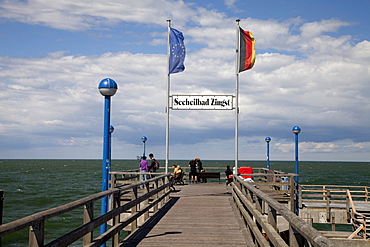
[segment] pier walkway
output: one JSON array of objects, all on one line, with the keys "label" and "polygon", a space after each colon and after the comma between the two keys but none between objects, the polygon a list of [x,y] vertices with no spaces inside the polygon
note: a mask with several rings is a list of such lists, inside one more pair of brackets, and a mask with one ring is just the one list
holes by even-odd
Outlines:
[{"label": "pier walkway", "polygon": [[[105,243],[109,246],[121,247],[130,246],[254,246],[271,247],[335,247],[364,247],[370,244],[369,227],[370,213],[368,209],[370,188],[366,186],[318,185],[296,185],[294,178],[297,175],[267,170],[265,173],[253,172],[254,182],[247,182],[239,176],[234,176],[230,188],[219,182],[177,185],[174,192],[171,174],[156,173],[154,177],[145,181],[139,181],[139,175],[144,174],[137,171],[127,171],[111,172],[111,188],[66,204],[37,213],[0,226],[0,242],[15,244],[15,240],[20,240],[20,246],[26,246],[20,235],[28,232],[28,247],[82,246],[87,247],[99,247]],[[68,213],[77,218],[83,218],[83,222],[76,222],[63,228],[65,235],[55,234],[49,228],[51,221],[58,221]],[[98,213],[101,199],[109,197],[110,207],[107,213],[103,214]],[[335,231],[336,224],[345,224],[352,227],[352,231]],[[331,229],[319,231],[312,227],[313,223],[330,225]],[[102,224],[107,224],[107,230],[100,234],[97,232]],[[316,206],[308,206],[314,202]],[[299,208],[299,216],[295,213]],[[337,203],[343,204],[338,208]],[[285,182],[282,178],[289,178]],[[324,206],[317,207],[317,203]],[[21,231],[28,227],[28,231]]]},{"label": "pier walkway", "polygon": [[247,246],[242,231],[238,223],[238,219],[232,209],[230,201],[231,197],[231,187],[227,187],[224,183],[219,184],[215,183],[201,183],[177,186],[175,187],[180,190],[172,195],[172,201],[155,216],[144,225],[133,236],[126,240],[122,246]]}]

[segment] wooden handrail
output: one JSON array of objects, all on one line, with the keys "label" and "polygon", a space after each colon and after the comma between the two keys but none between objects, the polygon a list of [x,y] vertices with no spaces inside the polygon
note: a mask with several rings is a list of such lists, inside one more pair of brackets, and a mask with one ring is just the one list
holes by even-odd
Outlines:
[{"label": "wooden handrail", "polygon": [[[353,226],[356,230],[348,237],[348,239],[352,239],[355,236],[362,230],[363,232],[363,239],[366,239],[366,216],[362,214],[357,212],[355,206],[350,190],[347,190],[346,192],[348,199],[350,205],[349,208],[352,208],[352,213],[350,214],[351,218],[351,221]],[[362,218],[362,220],[358,219],[361,218]],[[355,223],[358,222],[358,224]]]},{"label": "wooden handrail", "polygon": [[[321,201],[328,201],[327,195],[330,195],[330,200],[333,202],[338,203],[340,202],[345,203],[345,199],[347,198],[347,191],[349,188],[351,195],[352,193],[352,198],[357,198],[356,202],[361,202],[368,203],[369,196],[368,191],[369,191],[367,186],[357,186],[335,185],[300,185],[302,194],[302,200],[308,202],[319,202],[318,198],[321,198]],[[316,198],[315,200],[309,198]],[[334,200],[338,198],[340,200]]]},{"label": "wooden handrail", "polygon": [[[169,180],[169,174],[160,175],[148,180],[110,189],[106,191],[94,194],[61,206],[40,212],[0,226],[0,238],[30,226],[29,247],[40,246],[67,246],[86,235],[93,232],[94,229],[107,222],[114,219],[122,213],[132,208],[136,208],[141,203],[146,201],[147,203],[145,207],[137,211],[133,211],[131,216],[122,222],[116,221],[114,226],[107,230],[107,232],[93,240],[91,235],[91,239],[84,238],[84,246],[99,246],[116,235],[126,226],[134,221],[139,217],[145,214],[149,214],[149,209],[156,208],[158,204],[164,202],[163,205],[168,201],[171,183]],[[111,195],[112,203],[123,194],[127,191],[131,191],[136,194],[139,186],[145,186],[145,192],[142,196],[136,197],[122,206],[118,200],[113,208],[105,214],[94,218],[90,215],[84,220],[84,224],[59,238],[45,245],[44,242],[44,232],[45,220],[79,208],[83,207],[87,210],[92,207],[95,201]],[[151,191],[148,184],[155,184]],[[149,198],[155,198],[154,200],[149,203]],[[136,175],[131,177],[136,180]]]},{"label": "wooden handrail", "polygon": [[[337,245],[308,224],[301,218],[296,215],[284,205],[271,198],[270,196],[253,186],[255,183],[248,183],[237,177],[234,177],[233,190],[233,201],[235,204],[241,215],[247,223],[251,233],[260,246],[269,246],[268,242],[266,242],[261,230],[262,228],[269,240],[273,242],[274,246],[287,246],[285,243],[277,233],[276,222],[277,212],[285,218],[290,226],[290,231],[295,232],[290,235],[289,246],[299,246],[299,245],[296,239],[298,234],[314,246],[337,246]],[[263,216],[264,212],[263,208],[265,208],[264,204],[270,208],[266,210],[268,213],[268,220]]]}]

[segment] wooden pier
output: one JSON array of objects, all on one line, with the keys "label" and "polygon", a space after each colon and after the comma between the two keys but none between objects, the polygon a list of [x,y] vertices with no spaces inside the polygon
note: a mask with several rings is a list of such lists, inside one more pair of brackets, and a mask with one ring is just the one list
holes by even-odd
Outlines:
[{"label": "wooden pier", "polygon": [[172,200],[158,215],[141,227],[140,231],[124,241],[123,246],[223,246],[246,246],[246,242],[241,228],[236,215],[233,211],[230,201],[231,197],[231,187],[227,186],[223,183],[199,183],[186,185],[176,186],[177,191],[171,194]]},{"label": "wooden pier", "polygon": [[[311,186],[296,185],[294,181],[295,174],[290,174],[258,168],[253,174],[254,182],[248,182],[238,176],[234,176],[232,186],[227,186],[223,183],[216,182],[174,185],[170,174],[158,173],[153,178],[146,181],[139,181],[140,172],[132,171],[111,172],[111,188],[107,190],[58,207],[46,210],[0,226],[0,238],[19,233],[22,229],[29,228],[28,247],[77,246],[91,247],[106,244],[113,247],[136,246],[271,246],[287,247],[336,246],[357,247],[370,246],[369,227],[369,186],[331,186],[327,185]],[[75,211],[81,212],[83,208],[83,222],[79,225],[64,229],[65,235],[46,240],[45,234],[48,220],[68,212]],[[109,197],[110,209],[106,214],[100,215],[95,206],[103,197]],[[312,223],[320,223],[333,225],[333,231],[320,232],[312,227]],[[336,232],[334,228],[337,223],[351,224],[353,231],[344,233]],[[108,224],[107,231],[100,235],[96,232],[102,224]],[[300,215],[296,215],[296,207],[299,207]]]}]

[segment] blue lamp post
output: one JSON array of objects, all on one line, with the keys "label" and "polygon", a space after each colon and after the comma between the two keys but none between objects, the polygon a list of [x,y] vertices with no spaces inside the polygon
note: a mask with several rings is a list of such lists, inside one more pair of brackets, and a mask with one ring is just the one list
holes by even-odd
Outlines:
[{"label": "blue lamp post", "polygon": [[266,166],[268,170],[270,170],[270,166],[269,151],[269,143],[271,140],[271,138],[270,137],[266,137],[265,140],[267,144],[267,162]]},{"label": "blue lamp post", "polygon": [[141,140],[143,143],[143,155],[141,156],[145,156],[145,144],[147,140],[147,137],[146,136],[142,136],[141,139]]},{"label": "blue lamp post", "polygon": [[[108,175],[110,167],[110,132],[110,108],[111,102],[110,104],[110,99],[117,91],[118,87],[115,81],[109,78],[105,78],[99,83],[98,88],[100,93],[105,97],[104,106],[104,127],[103,148],[102,171],[102,191],[106,191],[108,188]],[[108,210],[108,197],[102,198],[101,214],[105,214]],[[107,225],[106,223],[100,226],[100,235],[107,231]]]},{"label": "blue lamp post", "polygon": [[[109,174],[109,173],[111,170],[111,145],[112,141],[111,140],[111,136],[114,131],[114,127],[111,125],[110,124],[109,133],[109,157],[110,163],[109,161],[108,175],[108,181],[112,180],[111,179],[111,174]],[[108,186],[110,187],[109,183]]]},{"label": "blue lamp post", "polygon": [[[300,127],[298,126],[294,126],[292,130],[292,131],[295,135],[295,172],[298,176],[299,174],[299,170],[298,153],[298,135],[301,131]],[[298,186],[299,181],[299,177],[297,176],[295,177],[296,187],[296,194],[295,207],[295,211],[296,215],[299,215],[298,199],[299,197],[298,192],[299,184]]]}]

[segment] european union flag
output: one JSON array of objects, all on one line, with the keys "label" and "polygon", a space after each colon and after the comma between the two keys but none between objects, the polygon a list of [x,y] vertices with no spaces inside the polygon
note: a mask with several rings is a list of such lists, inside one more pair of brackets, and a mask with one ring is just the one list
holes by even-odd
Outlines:
[{"label": "european union flag", "polygon": [[169,74],[174,73],[182,72],[185,68],[184,63],[185,57],[185,53],[184,38],[182,32],[172,28],[170,28],[170,47],[169,68]]}]

